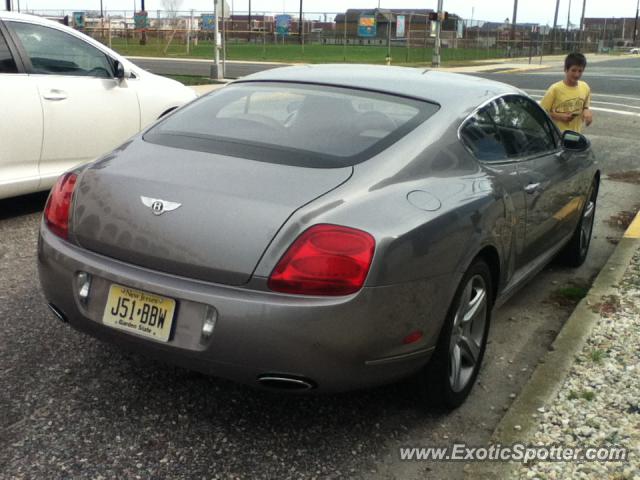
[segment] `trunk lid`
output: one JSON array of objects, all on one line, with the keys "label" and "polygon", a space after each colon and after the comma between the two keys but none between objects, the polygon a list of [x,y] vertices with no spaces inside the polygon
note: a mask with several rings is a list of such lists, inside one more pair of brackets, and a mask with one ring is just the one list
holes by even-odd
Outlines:
[{"label": "trunk lid", "polygon": [[[263,253],[279,229],[294,211],[348,180],[352,172],[352,167],[328,169],[294,167],[155,145],[137,139],[90,166],[83,172],[74,194],[72,233],[79,245],[89,250],[132,264],[181,276],[230,285],[242,285],[248,281]],[[167,202],[181,204],[176,209],[157,215],[150,206],[154,199],[163,199],[165,210],[173,206]]]}]

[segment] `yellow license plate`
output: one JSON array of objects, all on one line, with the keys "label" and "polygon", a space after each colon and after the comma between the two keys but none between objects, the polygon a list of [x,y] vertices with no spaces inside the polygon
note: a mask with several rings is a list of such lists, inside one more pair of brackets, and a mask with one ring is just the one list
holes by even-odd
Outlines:
[{"label": "yellow license plate", "polygon": [[102,321],[105,324],[121,330],[152,338],[159,341],[168,342],[175,310],[175,300],[123,286],[112,284],[109,291],[108,300],[104,312]]}]

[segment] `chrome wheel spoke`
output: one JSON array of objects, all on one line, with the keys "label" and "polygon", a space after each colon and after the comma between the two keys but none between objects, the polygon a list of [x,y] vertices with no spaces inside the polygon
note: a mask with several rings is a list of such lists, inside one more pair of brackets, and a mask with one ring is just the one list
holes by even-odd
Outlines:
[{"label": "chrome wheel spoke", "polygon": [[475,290],[475,296],[471,300],[468,305],[463,319],[463,323],[468,325],[472,323],[476,318],[480,314],[484,314],[484,309],[486,297],[486,293],[483,288],[479,288]]},{"label": "chrome wheel spoke", "polygon": [[589,202],[586,207],[583,215],[582,222],[580,230],[580,244],[579,246],[581,254],[585,251],[589,243],[590,238],[592,231],[594,219],[595,206],[595,202],[589,198]]},{"label": "chrome wheel spoke", "polygon": [[450,384],[454,390],[458,390],[461,376],[462,365],[461,364],[461,354],[459,344],[455,344],[451,350],[450,355],[450,372],[449,374]]},{"label": "chrome wheel spoke", "polygon": [[462,293],[456,314],[454,322],[454,327],[459,326],[466,321],[467,311],[468,313],[468,308],[473,292],[472,284],[473,283],[469,282]]},{"label": "chrome wheel spoke", "polygon": [[460,339],[459,344],[461,352],[461,358],[466,361],[468,366],[474,366],[477,362],[479,355],[480,350],[480,346],[472,337],[468,336],[462,336]]}]

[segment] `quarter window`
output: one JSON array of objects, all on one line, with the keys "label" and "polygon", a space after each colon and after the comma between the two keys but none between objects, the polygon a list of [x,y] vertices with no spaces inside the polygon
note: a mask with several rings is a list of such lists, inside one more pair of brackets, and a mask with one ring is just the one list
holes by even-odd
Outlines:
[{"label": "quarter window", "polygon": [[0,74],[17,73],[17,67],[15,62],[10,51],[7,42],[0,31]]},{"label": "quarter window", "polygon": [[507,150],[508,157],[513,158],[542,154],[556,149],[556,144],[553,134],[543,111],[533,102],[524,97],[518,96],[507,96],[496,99],[488,106],[487,112],[496,125],[499,134]]},{"label": "quarter window", "polygon": [[108,78],[113,78],[113,69],[107,56],[98,49],[80,39],[53,28],[21,22],[8,22],[11,28],[15,31],[31,62],[33,74],[46,74]]}]

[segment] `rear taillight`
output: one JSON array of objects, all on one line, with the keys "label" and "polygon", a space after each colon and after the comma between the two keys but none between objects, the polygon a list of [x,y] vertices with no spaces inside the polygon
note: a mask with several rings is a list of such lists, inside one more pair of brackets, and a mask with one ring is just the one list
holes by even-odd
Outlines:
[{"label": "rear taillight", "polygon": [[73,173],[66,173],[59,178],[52,189],[46,204],[44,212],[44,219],[48,229],[58,236],[64,239],[68,238],[69,217],[70,213],[73,192],[76,184],[77,175]]},{"label": "rear taillight", "polygon": [[284,293],[334,296],[351,294],[362,288],[371,264],[375,247],[375,240],[371,235],[363,231],[342,226],[324,225],[313,226],[301,234],[280,260],[269,279],[268,285],[271,290]]}]

